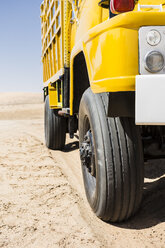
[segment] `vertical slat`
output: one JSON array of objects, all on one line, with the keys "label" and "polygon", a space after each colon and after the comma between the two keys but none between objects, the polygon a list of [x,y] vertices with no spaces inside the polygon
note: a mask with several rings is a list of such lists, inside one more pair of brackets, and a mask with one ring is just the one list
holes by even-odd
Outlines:
[{"label": "vertical slat", "polygon": [[70,67],[70,33],[71,27],[70,23],[69,19],[70,21],[71,11],[72,7],[70,2],[68,0],[64,0],[64,65],[66,68]]}]

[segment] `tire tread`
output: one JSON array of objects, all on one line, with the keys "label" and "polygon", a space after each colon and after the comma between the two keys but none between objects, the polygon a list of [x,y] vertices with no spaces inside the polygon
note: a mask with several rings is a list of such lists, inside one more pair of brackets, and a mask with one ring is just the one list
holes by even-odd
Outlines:
[{"label": "tire tread", "polygon": [[49,149],[56,150],[62,150],[65,145],[66,135],[66,119],[62,117],[58,116],[58,115],[56,112],[56,110],[53,110],[49,108],[49,96],[47,96],[45,100],[45,123],[44,121],[45,128],[45,141],[46,145]]},{"label": "tire tread", "polygon": [[[140,133],[137,133],[137,128],[133,123],[133,119],[129,118],[121,118],[117,117],[113,118],[107,118],[107,124],[110,140],[112,147],[112,152],[114,172],[118,170],[118,177],[113,176],[115,177],[114,186],[114,197],[113,199],[115,212],[106,214],[106,220],[108,218],[113,222],[119,222],[127,219],[136,212],[140,204],[142,196],[142,188],[143,182],[138,182],[143,176],[143,172],[140,168],[141,166],[137,166],[137,161],[140,162],[137,158],[136,154],[140,154],[140,160],[141,164],[143,163],[142,158],[143,156],[141,151],[134,150],[138,147],[137,143],[139,142],[136,137],[138,137]],[[106,95],[101,93],[101,97],[104,109],[106,116]],[[122,126],[121,121],[124,122],[124,127],[127,126],[130,132],[130,137],[131,135],[132,140],[129,139],[127,134]],[[107,203],[109,200],[108,193],[107,195]],[[107,204],[107,209],[109,209],[110,204]],[[115,148],[115,147],[118,147],[118,153]],[[131,165],[135,165],[133,169]],[[118,157],[118,163],[116,157]],[[113,137],[111,136],[113,132]],[[108,171],[107,176],[108,178]]]}]

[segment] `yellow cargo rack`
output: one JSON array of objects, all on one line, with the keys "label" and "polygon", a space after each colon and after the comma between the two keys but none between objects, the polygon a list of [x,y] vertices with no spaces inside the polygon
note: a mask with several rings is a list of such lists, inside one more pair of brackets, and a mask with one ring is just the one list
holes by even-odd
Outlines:
[{"label": "yellow cargo rack", "polygon": [[[72,3],[68,0],[44,0],[41,5],[41,24],[42,54],[43,72],[43,76],[44,88],[48,87],[49,94],[50,108],[57,108],[68,107],[69,91],[68,89],[69,85],[69,78],[70,56],[70,32],[71,26],[70,21],[72,13]],[[62,96],[65,95],[65,97]]]},{"label": "yellow cargo rack", "polygon": [[[42,51],[43,73],[43,81],[48,85],[49,82],[53,81],[61,75],[63,74],[64,63],[63,42],[62,24],[63,20],[62,16],[63,7],[63,3],[62,1],[58,1],[50,0],[48,1],[46,0],[42,3],[41,8],[41,22],[42,44]],[[51,80],[51,79],[55,74],[59,74],[55,78]]]}]

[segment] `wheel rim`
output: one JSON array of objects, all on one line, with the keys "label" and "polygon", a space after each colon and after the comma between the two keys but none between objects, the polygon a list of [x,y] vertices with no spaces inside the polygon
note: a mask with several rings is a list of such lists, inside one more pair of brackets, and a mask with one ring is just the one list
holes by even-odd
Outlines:
[{"label": "wheel rim", "polygon": [[93,136],[90,125],[87,115],[84,121],[84,125],[83,140],[80,146],[80,157],[81,159],[84,176],[88,189],[88,190],[90,193],[90,197],[94,197],[96,190],[96,171],[95,158],[94,147]]}]

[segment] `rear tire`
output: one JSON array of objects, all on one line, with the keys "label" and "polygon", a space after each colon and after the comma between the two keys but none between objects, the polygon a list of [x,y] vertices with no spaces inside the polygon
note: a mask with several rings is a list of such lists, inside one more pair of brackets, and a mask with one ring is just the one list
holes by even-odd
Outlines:
[{"label": "rear tire", "polygon": [[106,94],[93,94],[90,87],[84,94],[81,100],[79,114],[79,127],[80,149],[80,153],[85,190],[88,201],[92,209],[98,217],[105,221],[119,222],[127,219],[135,213],[139,207],[142,197],[142,191],[144,178],[143,173],[143,156],[141,138],[139,128],[135,124],[135,120],[132,118],[107,118],[106,113],[108,98]]},{"label": "rear tire", "polygon": [[46,96],[45,102],[44,121],[45,137],[45,141],[46,145],[49,149],[56,150],[60,150],[65,146],[66,134],[66,126],[67,122],[66,118],[58,116],[58,114],[56,110],[50,109],[49,104],[49,96]]}]

